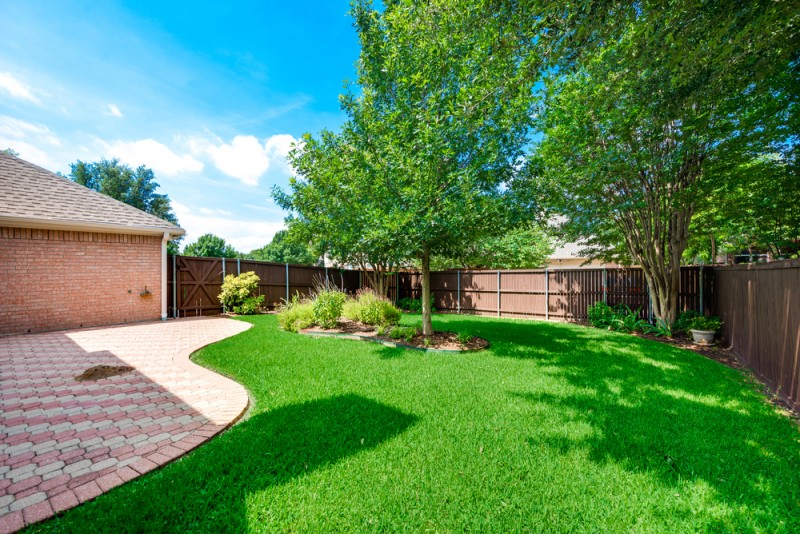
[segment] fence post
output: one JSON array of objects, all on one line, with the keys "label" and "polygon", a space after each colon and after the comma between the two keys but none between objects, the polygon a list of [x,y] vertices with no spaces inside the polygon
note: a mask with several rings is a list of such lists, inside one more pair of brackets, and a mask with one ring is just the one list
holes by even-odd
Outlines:
[{"label": "fence post", "polygon": [[400,292],[399,294],[400,289],[399,278],[399,271],[395,273],[396,275],[396,280],[395,285],[396,283],[395,294],[395,304],[399,303],[400,297]]},{"label": "fence post", "polygon": [[461,270],[457,270],[457,313],[461,315]]},{"label": "fence post", "polygon": [[699,277],[700,293],[699,297],[700,301],[699,306],[701,315],[704,314],[704,271],[702,263],[699,272]]},{"label": "fence post", "polygon": [[172,290],[173,296],[173,318],[179,317],[178,307],[177,302],[177,278],[176,259],[176,255],[172,255],[172,272],[173,286]]},{"label": "fence post", "polygon": [[501,271],[497,269],[497,316],[500,317],[501,315]]},{"label": "fence post", "polygon": [[329,283],[328,267],[326,265],[325,268],[325,284],[326,288],[328,287]]},{"label": "fence post", "polygon": [[241,275],[241,271],[240,258],[237,258],[237,276],[240,275]]},{"label": "fence post", "polygon": [[549,272],[546,268],[544,272],[545,276],[545,316],[546,320],[549,320]]},{"label": "fence post", "polygon": [[290,291],[289,282],[289,266],[288,261],[285,265],[286,285],[286,302],[288,303],[290,298],[289,291]]},{"label": "fence post", "polygon": [[359,288],[360,290],[363,286],[362,277],[362,271],[360,270],[358,271],[359,277]]},{"label": "fence post", "polygon": [[604,304],[607,304],[608,296],[607,273],[607,269],[604,265],[603,270],[603,300]]},{"label": "fence post", "polygon": [[648,297],[648,319],[650,324],[654,324],[653,301],[652,294],[650,290],[649,284],[645,282],[645,286],[647,291]]},{"label": "fence post", "polygon": [[[226,264],[224,256],[222,259],[222,281],[224,284],[224,280],[226,275]],[[225,305],[223,304],[222,308],[224,313],[227,313],[227,309]]]}]

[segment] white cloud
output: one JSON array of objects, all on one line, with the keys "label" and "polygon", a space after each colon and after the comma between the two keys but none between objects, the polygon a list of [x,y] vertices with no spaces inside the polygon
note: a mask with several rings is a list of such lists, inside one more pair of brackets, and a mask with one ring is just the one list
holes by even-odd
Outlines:
[{"label": "white cloud", "polygon": [[292,147],[292,144],[296,143],[296,139],[290,135],[286,134],[282,134],[278,135],[275,135],[269,138],[266,143],[266,149],[270,157],[271,161],[281,165],[286,173],[292,173],[287,161],[286,158]]},{"label": "white cloud", "polygon": [[196,138],[188,140],[188,145],[195,155],[204,154],[209,156],[218,170],[231,177],[238,179],[244,184],[253,186],[258,185],[260,178],[275,164],[286,173],[291,172],[286,162],[286,156],[295,140],[290,134],[279,134],[266,139],[263,144],[253,135],[243,135],[235,136],[229,144],[217,138],[216,143],[203,139]]},{"label": "white cloud", "polygon": [[20,158],[40,166],[49,170],[54,170],[56,165],[46,152],[31,144],[23,141],[7,138],[0,135],[0,149],[10,148],[14,150],[18,153]]},{"label": "white cloud", "polygon": [[121,118],[124,116],[118,106],[112,103],[108,103],[108,109],[110,114],[116,117]]},{"label": "white cloud", "polygon": [[32,102],[38,104],[40,103],[38,99],[33,94],[30,89],[21,82],[15,78],[9,73],[0,72],[0,89],[1,89],[9,93],[12,97]]},{"label": "white cloud", "polygon": [[7,116],[0,116],[0,135],[20,140],[24,139],[42,142],[58,147],[62,146],[61,142],[51,131],[48,127],[41,124],[35,124],[11,117]]},{"label": "white cloud", "polygon": [[[48,152],[55,147],[61,147],[62,143],[51,131],[48,127],[40,124],[35,124],[7,116],[0,116],[0,149],[10,148],[18,152],[21,158],[51,170],[57,167]],[[49,147],[49,151],[39,147]]]},{"label": "white cloud", "polygon": [[173,200],[172,205],[181,227],[187,231],[186,244],[194,242],[201,236],[209,232],[223,238],[237,250],[246,253],[269,243],[276,232],[285,227],[282,221],[265,221],[241,220],[220,215],[216,216],[208,214],[223,211],[218,209],[200,208],[193,210],[186,206]]},{"label": "white cloud", "polygon": [[117,141],[110,143],[100,142],[109,156],[117,158],[122,162],[133,167],[144,165],[152,169],[155,173],[170,176],[192,172],[199,172],[204,168],[203,163],[188,154],[178,155],[165,145],[152,139],[146,139],[135,141]]}]

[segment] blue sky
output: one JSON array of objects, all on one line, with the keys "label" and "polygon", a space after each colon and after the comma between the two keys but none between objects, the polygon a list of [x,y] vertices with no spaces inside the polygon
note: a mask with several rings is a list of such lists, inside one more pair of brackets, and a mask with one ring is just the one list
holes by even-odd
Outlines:
[{"label": "blue sky", "polygon": [[169,195],[189,243],[207,231],[220,235],[244,252],[266,244],[283,224],[284,213],[269,198],[273,183],[284,187],[290,173],[284,157],[291,143],[304,133],[336,128],[345,120],[338,103],[345,79],[352,80],[359,49],[346,0],[323,0],[300,3],[288,2],[109,1],[95,2],[12,0],[3,3],[0,31],[0,148],[13,147],[24,158],[53,171],[69,173],[69,163],[115,157],[132,166],[146,165],[155,171],[161,192]]}]

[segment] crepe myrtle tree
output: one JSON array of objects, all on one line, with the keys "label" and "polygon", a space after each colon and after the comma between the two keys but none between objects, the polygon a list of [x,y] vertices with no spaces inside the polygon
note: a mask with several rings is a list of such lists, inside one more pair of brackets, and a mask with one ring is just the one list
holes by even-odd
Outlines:
[{"label": "crepe myrtle tree", "polygon": [[657,319],[671,324],[677,316],[680,266],[700,200],[723,188],[729,169],[752,161],[755,155],[774,152],[777,146],[792,145],[791,108],[796,107],[798,82],[798,13],[786,3],[756,2],[742,4],[736,11],[722,5],[685,2],[640,2],[603,4],[616,21],[606,25],[607,17],[563,16],[553,32],[563,38],[549,37],[551,67],[543,78],[541,106],[537,109],[537,124],[542,135],[518,180],[541,192],[539,207],[550,213],[566,216],[562,229],[570,238],[586,240],[590,256],[611,258],[621,256],[643,267]]}]

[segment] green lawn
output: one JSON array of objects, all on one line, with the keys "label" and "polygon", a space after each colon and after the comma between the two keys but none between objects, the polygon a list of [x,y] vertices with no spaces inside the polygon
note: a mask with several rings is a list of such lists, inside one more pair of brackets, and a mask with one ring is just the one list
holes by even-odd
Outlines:
[{"label": "green lawn", "polygon": [[[202,350],[195,361],[232,377],[247,387],[254,402],[247,418],[186,457],[39,526],[34,530],[97,531],[291,531],[295,532],[364,531],[687,532],[691,531],[800,532],[800,431],[795,423],[775,411],[745,375],[687,351],[625,335],[563,324],[451,316],[435,316],[436,328],[468,332],[491,340],[491,350],[468,354],[424,353],[341,339],[315,339],[279,331],[274,315],[246,318],[255,328]],[[419,316],[404,316],[404,323],[419,322]]]}]

